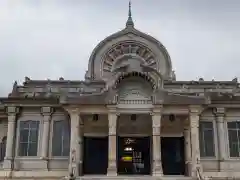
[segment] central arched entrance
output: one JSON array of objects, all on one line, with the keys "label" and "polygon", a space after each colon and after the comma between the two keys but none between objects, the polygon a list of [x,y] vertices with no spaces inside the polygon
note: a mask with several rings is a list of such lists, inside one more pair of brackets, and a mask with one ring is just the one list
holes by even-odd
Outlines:
[{"label": "central arched entrance", "polygon": [[151,165],[152,159],[151,146],[152,142],[151,129],[151,119],[150,115],[146,114],[124,114],[120,115],[118,123],[117,149],[117,164],[118,174],[125,175],[151,175]]},{"label": "central arched entrance", "polygon": [[139,103],[143,104],[151,101],[151,97],[153,90],[154,86],[154,82],[148,77],[143,74],[135,72],[126,74],[119,78],[115,85],[117,89],[118,95],[118,103],[122,105],[126,103],[127,106],[131,106],[133,113],[124,114],[120,114],[118,119],[117,132],[117,166],[118,174],[125,175],[151,175],[151,169],[152,155],[151,151],[152,139],[152,122],[150,114],[138,113],[134,113],[134,109],[139,105]]}]

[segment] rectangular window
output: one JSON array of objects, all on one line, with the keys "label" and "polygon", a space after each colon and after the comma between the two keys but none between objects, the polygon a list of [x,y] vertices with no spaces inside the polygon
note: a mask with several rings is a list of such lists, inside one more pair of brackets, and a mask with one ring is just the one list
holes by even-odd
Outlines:
[{"label": "rectangular window", "polygon": [[20,131],[19,148],[19,156],[37,156],[38,146],[39,127],[39,121],[33,121],[29,120],[31,121],[21,121],[20,124]]},{"label": "rectangular window", "polygon": [[67,120],[62,120],[60,121],[54,121],[53,126],[53,130],[52,147],[52,156],[69,156],[70,146],[70,128],[69,124]]},{"label": "rectangular window", "polygon": [[234,122],[229,122],[227,123],[228,129],[229,146],[230,157],[240,157],[240,122],[236,122],[238,121]]},{"label": "rectangular window", "polygon": [[206,122],[200,122],[199,128],[199,132],[200,148],[200,153],[201,157],[215,157],[215,152],[214,135],[213,124],[212,122],[208,122],[204,121]]}]

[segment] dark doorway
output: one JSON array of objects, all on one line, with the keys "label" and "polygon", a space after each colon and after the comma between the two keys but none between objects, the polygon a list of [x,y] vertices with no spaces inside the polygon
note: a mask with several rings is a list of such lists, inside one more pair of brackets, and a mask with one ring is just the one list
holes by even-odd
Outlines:
[{"label": "dark doorway", "polygon": [[83,170],[84,174],[107,174],[108,160],[108,137],[84,137],[84,153]]},{"label": "dark doorway", "polygon": [[185,173],[185,167],[184,148],[184,137],[162,137],[161,140],[161,149],[162,163],[163,171],[164,175],[184,175]]},{"label": "dark doorway", "polygon": [[151,171],[150,161],[151,159],[151,150],[150,146],[151,138],[149,137],[118,137],[118,174],[124,174],[128,175],[131,174],[138,175],[136,174],[143,175],[149,175]]}]

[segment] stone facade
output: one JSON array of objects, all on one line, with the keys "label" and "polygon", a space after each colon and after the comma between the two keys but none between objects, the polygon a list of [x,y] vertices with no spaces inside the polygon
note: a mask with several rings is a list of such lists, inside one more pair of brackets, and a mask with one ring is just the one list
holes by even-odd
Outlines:
[{"label": "stone facade", "polygon": [[[104,179],[109,178],[114,179],[127,178],[118,173],[119,163],[119,137],[149,137],[150,141],[148,155],[150,160],[149,167],[149,175],[144,178],[167,178],[165,161],[166,145],[162,140],[166,137],[183,137],[183,153],[180,158],[184,163],[181,167],[185,173],[172,177],[182,179],[187,178],[210,179],[217,179],[240,178],[240,135],[239,119],[240,115],[240,91],[239,84],[236,79],[229,81],[205,81],[201,79],[197,81],[177,81],[173,71],[170,57],[166,49],[159,41],[135,28],[130,11],[128,20],[124,29],[106,38],[94,49],[89,61],[88,71],[86,72],[85,81],[71,81],[62,79],[56,80],[32,80],[26,77],[23,85],[14,84],[12,91],[8,97],[1,98],[0,113],[1,122],[0,126],[1,150],[2,157],[0,175],[0,179],[61,179],[72,174],[75,178],[90,179],[95,178]],[[86,169],[88,149],[87,148],[86,137],[99,137],[106,138],[107,144],[106,168],[103,167],[102,175],[89,176]],[[134,176],[128,175],[128,178],[143,178],[142,176]],[[64,122],[62,126],[57,126],[57,122]],[[65,133],[58,136],[60,131]]]}]

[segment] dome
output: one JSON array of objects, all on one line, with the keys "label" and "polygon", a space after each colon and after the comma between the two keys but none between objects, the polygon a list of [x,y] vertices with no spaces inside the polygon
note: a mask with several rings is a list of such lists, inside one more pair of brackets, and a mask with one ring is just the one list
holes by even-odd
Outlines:
[{"label": "dome", "polygon": [[151,68],[161,75],[161,78],[166,79],[172,79],[172,66],[170,57],[165,47],[156,39],[138,30],[134,27],[134,23],[132,19],[131,12],[131,7],[130,5],[128,19],[126,23],[126,27],[124,29],[109,36],[99,43],[94,49],[90,57],[88,66],[88,70],[85,76],[85,79],[110,81],[112,77],[116,70],[122,67],[127,65],[131,66],[133,71],[142,71],[141,68],[137,68],[137,66],[142,65],[147,66]]}]

